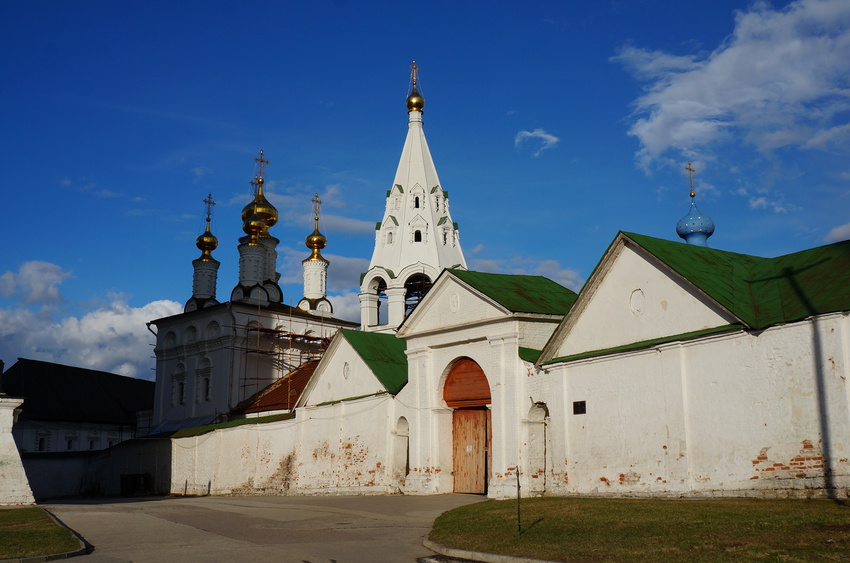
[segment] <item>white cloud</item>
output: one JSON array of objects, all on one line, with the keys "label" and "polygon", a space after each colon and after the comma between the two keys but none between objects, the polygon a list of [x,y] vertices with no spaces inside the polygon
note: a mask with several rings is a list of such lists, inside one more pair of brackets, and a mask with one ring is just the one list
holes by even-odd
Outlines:
[{"label": "white cloud", "polygon": [[0,291],[6,298],[16,294],[21,302],[28,305],[39,304],[54,304],[62,301],[58,286],[65,280],[72,277],[72,273],[54,264],[42,261],[28,261],[21,265],[18,272],[7,271],[0,276]]},{"label": "white cloud", "polygon": [[375,221],[370,221],[334,215],[324,214],[321,217],[321,222],[328,232],[335,233],[366,234],[373,234],[375,230]]},{"label": "white cloud", "polygon": [[334,310],[333,317],[341,319],[356,322],[360,322],[360,310],[359,291],[348,291],[337,294],[328,294],[328,300],[332,303]]},{"label": "white cloud", "polygon": [[172,301],[155,301],[139,308],[130,307],[122,298],[114,298],[112,303],[79,317],[70,316],[60,319],[53,318],[53,312],[46,308],[36,311],[21,309],[0,309],[0,357],[8,364],[18,357],[48,361],[146,379],[153,379],[155,363],[152,357],[152,345],[156,338],[145,328],[148,321],[182,312],[182,305]]},{"label": "white cloud", "polygon": [[748,11],[736,12],[734,33],[716,49],[704,56],[680,56],[628,46],[623,48],[613,60],[623,63],[638,79],[648,82],[646,94],[636,100],[635,122],[629,131],[640,140],[639,162],[646,168],[669,150],[687,151],[708,150],[710,145],[729,140],[745,142],[764,152],[780,147],[827,148],[850,140],[846,115],[850,105],[850,90],[847,78],[850,66],[850,4],[845,0],[799,0],[778,11],[763,3],[757,3]]},{"label": "white cloud", "polygon": [[[328,292],[348,290],[358,286],[360,274],[366,271],[369,266],[369,260],[362,258],[354,258],[331,254],[321,253],[330,263],[328,271]],[[293,247],[279,245],[277,249],[278,255],[278,270],[282,275],[279,284],[284,285],[291,284],[299,286],[298,292],[302,291],[303,285],[303,270],[302,261],[308,257],[310,252],[305,246]],[[303,296],[301,295],[284,297],[289,304],[290,297],[294,300],[293,305]]]},{"label": "white cloud", "polygon": [[559,138],[546,132],[545,130],[539,128],[532,131],[522,131],[518,132],[515,138],[515,148],[526,143],[531,143],[538,149],[533,154],[535,157],[540,155],[542,151],[552,148],[559,142]]},{"label": "white cloud", "polygon": [[212,171],[209,167],[200,166],[199,167],[195,167],[191,169],[193,176],[193,183],[197,183],[204,177],[211,173]]},{"label": "white cloud", "polygon": [[825,242],[836,242],[850,239],[850,223],[848,223],[831,229],[825,238]]}]

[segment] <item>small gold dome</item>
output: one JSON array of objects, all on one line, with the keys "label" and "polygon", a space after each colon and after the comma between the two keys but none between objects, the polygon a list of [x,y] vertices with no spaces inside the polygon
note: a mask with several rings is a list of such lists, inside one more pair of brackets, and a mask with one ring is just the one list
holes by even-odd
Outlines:
[{"label": "small gold dome", "polygon": [[417,89],[415,84],[414,84],[411,92],[406,101],[406,104],[409,112],[412,111],[417,111],[422,112],[425,104],[425,100],[419,93]]},{"label": "small gold dome", "polygon": [[323,235],[316,229],[313,233],[306,238],[305,243],[308,248],[313,249],[324,249],[327,244],[327,238]]},{"label": "small gold dome", "polygon": [[243,231],[251,237],[250,243],[254,244],[258,242],[258,238],[266,229],[266,223],[262,220],[258,214],[254,213],[243,224]]},{"label": "small gold dome", "polygon": [[207,220],[205,232],[196,239],[196,245],[198,249],[202,251],[201,260],[212,260],[211,252],[217,248],[218,244],[217,238],[211,233],[209,220]]},{"label": "small gold dome", "polygon": [[272,227],[277,223],[279,216],[277,209],[266,199],[263,190],[264,179],[258,176],[255,180],[257,190],[254,199],[243,208],[241,215],[243,222],[247,221],[251,216],[256,214],[262,221],[264,225],[263,233],[266,233],[268,228]]}]

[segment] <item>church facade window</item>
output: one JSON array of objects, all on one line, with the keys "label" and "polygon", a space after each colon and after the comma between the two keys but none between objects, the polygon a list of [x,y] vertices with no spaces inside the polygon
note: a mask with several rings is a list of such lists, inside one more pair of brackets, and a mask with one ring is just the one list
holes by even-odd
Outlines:
[{"label": "church facade window", "polygon": [[200,363],[199,367],[196,372],[196,393],[195,402],[199,404],[204,402],[208,402],[212,400],[212,373],[213,369],[209,359],[207,358],[203,358]]},{"label": "church facade window", "polygon": [[173,331],[169,331],[165,337],[165,348],[173,348],[177,343],[177,336]]},{"label": "church facade window", "polygon": [[93,430],[88,432],[88,449],[91,450],[99,449],[100,443],[100,435],[98,431]]},{"label": "church facade window", "polygon": [[206,339],[212,339],[217,338],[220,334],[220,326],[218,322],[212,321],[207,325],[206,332]]},{"label": "church facade window", "polygon": [[414,233],[414,242],[422,242],[422,233],[420,230],[416,230]]},{"label": "church facade window", "polygon": [[76,431],[68,431],[65,435],[65,441],[66,451],[75,451],[77,448],[77,441],[78,437]]},{"label": "church facade window", "polygon": [[185,385],[186,373],[185,366],[181,363],[176,367],[172,377],[172,406],[179,406],[185,404]]},{"label": "church facade window", "polygon": [[45,451],[50,451],[50,444],[51,434],[48,430],[44,429],[39,429],[36,434],[36,451],[42,452]]}]

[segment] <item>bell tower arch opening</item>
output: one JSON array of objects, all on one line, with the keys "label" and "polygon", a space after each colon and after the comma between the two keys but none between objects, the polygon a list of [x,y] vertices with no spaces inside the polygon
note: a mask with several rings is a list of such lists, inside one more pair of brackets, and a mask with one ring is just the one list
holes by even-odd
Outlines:
[{"label": "bell tower arch opening", "polygon": [[405,283],[405,319],[412,312],[432,286],[432,281],[426,274],[414,274],[407,279]]},{"label": "bell tower arch opening", "polygon": [[446,379],[443,391],[443,398],[447,406],[453,409],[452,423],[453,433],[453,460],[454,492],[459,493],[486,494],[492,462],[491,453],[492,433],[491,412],[488,407],[491,403],[491,394],[488,380],[479,364],[470,358],[460,358],[452,366]]}]

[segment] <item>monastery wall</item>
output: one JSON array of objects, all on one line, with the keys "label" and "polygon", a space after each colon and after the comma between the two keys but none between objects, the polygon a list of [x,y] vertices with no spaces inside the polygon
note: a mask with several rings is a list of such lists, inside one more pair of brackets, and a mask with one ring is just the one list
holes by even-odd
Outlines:
[{"label": "monastery wall", "polygon": [[297,494],[382,494],[398,492],[403,484],[399,481],[399,468],[394,466],[393,460],[399,460],[392,448],[397,445],[393,431],[395,420],[392,398],[381,396],[321,406],[299,408],[295,419],[283,421],[221,429],[194,437],[174,439],[171,492],[175,494],[269,494],[274,495]]},{"label": "monastery wall", "polygon": [[[560,365],[549,371],[554,398],[562,401],[562,408],[551,409],[552,464],[548,472],[551,494],[744,496],[810,495],[830,484],[844,497],[850,488],[850,388],[850,316],[832,313],[812,320],[770,328],[759,334],[737,333]],[[585,400],[586,414],[573,414],[573,404]],[[824,477],[828,465],[832,466],[829,481]]]}]

